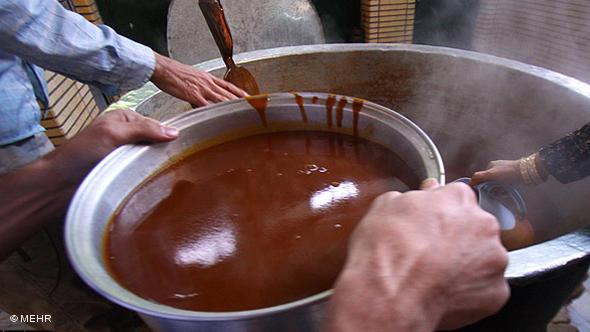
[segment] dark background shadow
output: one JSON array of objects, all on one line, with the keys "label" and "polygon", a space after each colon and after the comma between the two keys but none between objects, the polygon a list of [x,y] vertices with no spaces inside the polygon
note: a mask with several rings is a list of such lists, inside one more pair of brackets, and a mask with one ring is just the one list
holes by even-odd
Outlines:
[{"label": "dark background shadow", "polygon": [[[416,13],[414,43],[436,45],[470,49],[471,43],[479,2],[478,0],[417,0]],[[170,0],[96,0],[105,24],[111,26],[119,33],[148,46],[160,53],[167,54],[166,37],[167,16]],[[322,21],[328,42],[332,43],[349,42],[362,42],[362,31],[360,27],[360,0],[312,0]],[[195,7],[195,13],[200,14],[199,10]]]}]

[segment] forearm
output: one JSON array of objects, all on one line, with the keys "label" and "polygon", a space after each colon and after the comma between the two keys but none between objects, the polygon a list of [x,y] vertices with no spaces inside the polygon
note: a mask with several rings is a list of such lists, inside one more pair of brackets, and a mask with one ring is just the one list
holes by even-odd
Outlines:
[{"label": "forearm", "polygon": [[148,48],[119,35],[107,26],[97,26],[89,22],[79,15],[65,9],[55,0],[5,0],[0,2],[0,49],[23,58],[27,61],[63,74],[83,82],[99,86],[108,93],[115,93],[140,87],[151,77],[155,66],[155,58],[153,52]]},{"label": "forearm", "polygon": [[138,142],[165,142],[175,139],[178,135],[178,130],[167,127],[152,119],[146,118],[130,110],[116,110],[102,115],[75,137],[34,163],[0,177],[0,260],[7,255],[46,224],[63,216],[75,191],[84,178],[98,162],[117,147],[126,144]]},{"label": "forearm", "polygon": [[33,235],[49,222],[57,220],[62,216],[77,186],[60,179],[54,168],[53,161],[49,158],[44,158],[27,166],[0,177],[0,219],[0,261],[17,248],[20,244]]}]

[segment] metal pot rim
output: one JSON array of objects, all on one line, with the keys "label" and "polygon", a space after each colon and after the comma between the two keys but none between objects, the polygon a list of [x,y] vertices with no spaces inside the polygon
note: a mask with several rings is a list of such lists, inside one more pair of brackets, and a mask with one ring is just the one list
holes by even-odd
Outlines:
[{"label": "metal pot rim", "polygon": [[[357,52],[386,52],[423,54],[442,57],[458,58],[487,65],[499,66],[547,81],[571,91],[586,98],[590,98],[590,85],[579,80],[547,69],[487,54],[451,48],[422,45],[390,44],[327,44],[325,45],[316,45],[284,47],[241,53],[235,56],[236,62],[246,65],[288,56],[297,56],[316,53],[335,54]],[[565,235],[542,243],[514,251],[509,252],[509,264],[505,275],[512,284],[526,284],[537,277],[587,258],[590,251],[590,227],[583,230]],[[127,94],[117,103],[113,104],[110,108],[129,108],[136,109],[141,112],[142,106],[148,103],[149,99],[162,92],[150,82],[143,87]],[[221,58],[194,65],[194,67],[209,72],[225,68]]]},{"label": "metal pot rim", "polygon": [[[252,319],[271,316],[327,300],[333,293],[332,289],[327,290],[299,300],[260,309],[226,312],[205,312],[180,309],[150,301],[139,296],[119,285],[120,290],[124,292],[122,296],[113,295],[113,289],[106,289],[97,282],[88,267],[82,262],[84,258],[76,253],[76,243],[80,241],[73,227],[77,220],[83,219],[84,204],[80,204],[100,179],[100,175],[121,157],[140,153],[149,147],[137,145],[128,145],[119,148],[110,154],[93,169],[80,186],[73,198],[66,217],[65,236],[65,241],[68,257],[74,269],[83,280],[93,289],[113,302],[140,313],[155,317],[188,321],[228,321]],[[399,113],[370,101],[363,100],[364,108],[372,112],[384,114],[388,117],[394,118],[397,123],[413,131],[426,145],[432,154],[430,158],[436,166],[439,182],[444,185],[445,177],[444,166],[440,153],[430,138],[421,128]],[[238,99],[208,106],[190,111],[177,116],[164,123],[180,130],[194,125],[196,117],[206,116],[207,112],[218,111],[217,108],[245,104],[245,99]],[[294,93],[274,93],[268,95],[269,107],[277,107],[281,105],[294,104]],[[324,102],[328,97],[332,96],[338,99],[344,97],[353,101],[353,97],[324,93],[296,92],[306,100],[315,97]],[[114,282],[118,283],[109,275]]]},{"label": "metal pot rim", "polygon": [[[590,99],[590,84],[581,81],[572,77],[544,68],[488,54],[446,47],[410,44],[388,44],[373,43],[369,44],[331,44],[283,47],[242,53],[236,55],[236,61],[242,64],[254,63],[281,57],[320,53],[332,54],[358,52],[385,52],[412,53],[463,59],[488,65],[499,66],[548,81],[556,85],[567,89],[586,98]],[[590,226],[579,231],[571,233],[531,246],[509,252],[509,264],[505,274],[506,278],[513,284],[525,284],[534,278],[572,263],[576,261],[584,259],[590,255]],[[220,58],[194,65],[195,67],[208,72],[225,68]],[[156,87],[149,83],[137,93],[146,99],[136,105],[138,109],[152,96],[160,92]]]}]

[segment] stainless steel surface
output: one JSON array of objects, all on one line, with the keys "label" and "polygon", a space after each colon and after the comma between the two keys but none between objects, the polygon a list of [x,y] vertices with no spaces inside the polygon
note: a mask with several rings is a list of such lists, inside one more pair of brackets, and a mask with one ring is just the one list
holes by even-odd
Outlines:
[{"label": "stainless steel surface", "polygon": [[[269,128],[264,128],[257,112],[244,100],[230,101],[184,114],[170,121],[169,125],[180,129],[179,139],[169,143],[150,146],[126,146],[118,149],[97,166],[85,180],[74,197],[67,216],[65,231],[65,241],[70,261],[82,279],[98,292],[118,304],[139,312],[153,330],[180,331],[193,330],[258,331],[319,330],[324,304],[332,291],[327,291],[299,301],[264,309],[229,313],[213,313],[195,312],[173,308],[143,299],[128,291],[112,279],[105,267],[102,257],[103,239],[110,217],[131,191],[164,165],[169,159],[179,155],[199,143],[203,144],[221,136],[226,140],[248,134],[271,130],[316,129],[352,133],[352,122],[351,97],[344,111],[343,128],[328,128],[326,122],[326,94],[302,93],[308,124],[302,121],[300,110],[292,93],[270,95],[266,113]],[[436,148],[423,131],[399,114],[370,102],[365,102],[359,117],[358,127],[359,135],[382,144],[400,155],[422,178],[433,177],[444,183],[445,179],[442,161]],[[312,102],[312,96],[320,97],[317,103]],[[163,176],[158,181],[173,181]]]},{"label": "stainless steel surface", "polygon": [[[398,111],[416,123],[431,136],[443,156],[449,181],[462,176],[470,176],[472,171],[484,167],[490,159],[518,158],[576,129],[590,120],[590,85],[569,77],[537,67],[488,55],[454,49],[413,45],[347,44],[290,47],[258,51],[238,55],[238,60],[248,66],[257,78],[262,91],[319,91],[353,95],[377,102]],[[523,190],[531,220],[541,240],[552,239],[588,225],[590,209],[587,199],[590,195],[590,178],[573,184],[563,185],[553,181],[530,190]],[[528,278],[557,270],[588,255],[590,251],[589,232],[582,231],[510,253],[510,262],[506,275],[514,282],[525,282]],[[188,104],[159,92],[153,85],[149,84],[123,98],[122,105],[134,107],[140,113],[158,118],[166,118],[191,108]],[[196,66],[217,75],[223,75],[223,63],[219,60],[212,60]]]},{"label": "stainless steel surface", "polygon": [[[325,42],[323,27],[315,9],[309,0],[221,0],[235,42],[234,53],[284,46],[297,45],[320,44]],[[198,0],[173,0],[169,8],[167,35],[169,53],[171,57],[185,63],[193,64],[216,58],[220,56],[210,32],[198,6]]]}]

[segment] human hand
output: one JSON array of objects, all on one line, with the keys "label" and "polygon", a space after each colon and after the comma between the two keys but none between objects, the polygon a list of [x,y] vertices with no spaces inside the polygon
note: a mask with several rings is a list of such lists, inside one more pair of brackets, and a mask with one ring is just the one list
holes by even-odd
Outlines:
[{"label": "human hand", "polygon": [[215,103],[245,97],[247,96],[246,92],[232,84],[200,70],[155,53],[156,57],[156,67],[150,80],[159,88],[163,91],[175,97],[185,100],[195,107],[208,105],[210,103]]},{"label": "human hand", "polygon": [[42,158],[32,163],[0,177],[0,215],[0,260],[7,256],[24,241],[36,233],[49,222],[61,219],[75,191],[88,172],[104,157],[118,146],[142,141],[159,142],[168,141],[177,137],[177,130],[163,126],[159,122],[142,116],[130,110],[116,110],[101,116],[75,137]]},{"label": "human hand", "polygon": [[429,179],[423,186],[424,190],[405,193],[391,192],[378,197],[351,237],[347,262],[335,286],[329,309],[328,328],[333,331],[432,331],[436,329],[453,329],[472,323],[496,312],[503,306],[509,295],[509,289],[503,275],[507,262],[507,253],[499,241],[500,228],[496,219],[478,207],[473,191],[466,184],[456,183],[439,188],[437,182]]},{"label": "human hand", "polygon": [[127,109],[111,111],[98,117],[86,128],[72,139],[68,141],[44,158],[51,163],[57,175],[71,183],[79,183],[92,168],[103,158],[116,148],[125,144],[141,142],[163,142],[175,139],[178,135],[178,131],[174,128],[166,127],[156,120],[145,117],[133,111]]},{"label": "human hand", "polygon": [[520,184],[524,182],[520,171],[520,160],[497,160],[489,163],[486,170],[477,172],[473,174],[470,184],[474,186],[483,182],[493,181],[514,184]]}]

